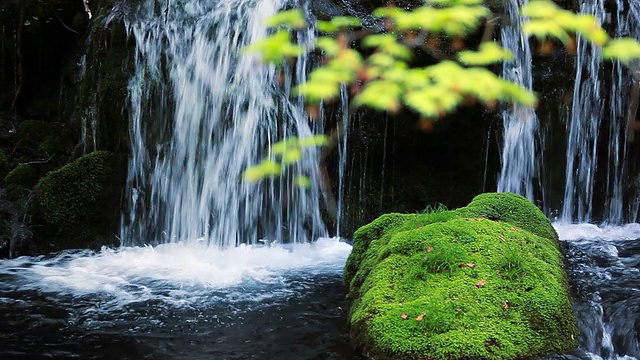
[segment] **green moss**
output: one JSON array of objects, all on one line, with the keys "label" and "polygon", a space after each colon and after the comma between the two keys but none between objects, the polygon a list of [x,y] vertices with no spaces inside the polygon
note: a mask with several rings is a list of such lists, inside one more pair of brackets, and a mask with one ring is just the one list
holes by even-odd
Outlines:
[{"label": "green moss", "polygon": [[483,217],[492,220],[506,222],[520,228],[531,232],[539,236],[554,240],[558,240],[557,234],[544,214],[533,204],[528,200],[520,195],[509,193],[487,193],[476,196],[468,206],[455,211],[459,216],[468,218],[475,217]]},{"label": "green moss", "polygon": [[112,155],[105,151],[97,151],[82,157],[42,178],[36,186],[36,195],[41,215],[45,223],[62,232],[71,231],[86,222],[94,224],[100,219],[102,209],[110,196],[110,185],[112,181],[113,171],[111,166],[113,162]]},{"label": "green moss", "polygon": [[350,290],[347,298],[352,298],[356,297],[360,286],[373,266],[379,262],[380,254],[378,250],[387,244],[393,234],[423,226],[427,224],[436,223],[446,221],[455,217],[455,215],[443,208],[439,208],[431,212],[416,214],[405,214],[393,213],[383,215],[371,223],[360,228],[354,234],[354,246],[345,266],[344,279],[345,283]]},{"label": "green moss", "polygon": [[12,170],[5,176],[4,181],[5,185],[15,185],[26,188],[30,188],[34,186],[37,182],[39,178],[37,171],[30,165],[24,164],[20,164]]},{"label": "green moss", "polygon": [[[529,225],[511,217],[516,214],[536,221],[542,213],[531,204],[518,207],[522,198],[509,194],[488,194],[476,198],[467,209],[412,215],[388,214],[356,231],[353,254],[349,259],[345,274],[349,295],[353,302],[350,315],[352,339],[357,346],[374,358],[403,359],[516,359],[572,350],[575,345],[576,324],[569,299],[566,276],[554,232],[547,239],[524,229]],[[539,221],[534,229],[543,231],[546,226]],[[481,203],[489,208],[482,210]]]}]

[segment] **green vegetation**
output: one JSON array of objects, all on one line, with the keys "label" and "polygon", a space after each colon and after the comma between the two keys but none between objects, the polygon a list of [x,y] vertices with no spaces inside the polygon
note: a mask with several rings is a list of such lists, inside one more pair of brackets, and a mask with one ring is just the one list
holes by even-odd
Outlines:
[{"label": "green vegetation", "polygon": [[15,185],[20,186],[26,188],[31,188],[38,182],[39,176],[37,172],[31,165],[25,164],[20,164],[8,173],[4,179],[5,185]]},{"label": "green vegetation", "polygon": [[476,196],[468,206],[454,211],[458,216],[469,218],[473,217],[478,218],[482,217],[487,219],[509,223],[539,236],[553,240],[558,240],[557,234],[549,222],[548,218],[534,205],[527,199],[519,195],[507,193],[487,193]]},{"label": "green vegetation", "polygon": [[[351,17],[335,17],[327,21],[318,21],[316,27],[323,36],[318,37],[313,48],[306,48],[293,42],[292,31],[306,27],[306,20],[301,9],[282,11],[271,18],[266,24],[273,29],[272,35],[247,47],[246,52],[259,54],[265,62],[286,66],[304,52],[318,51],[324,56],[323,65],[311,71],[306,82],[294,85],[294,95],[305,97],[312,118],[320,102],[331,102],[339,97],[341,87],[346,85],[351,95],[351,108],[366,107],[394,113],[405,107],[427,121],[437,120],[464,105],[480,104],[492,110],[501,102],[532,106],[537,106],[537,96],[520,85],[503,79],[486,67],[513,60],[514,55],[493,41],[494,24],[497,19],[484,0],[424,0],[424,5],[408,10],[392,5],[374,10],[372,15],[384,19],[384,31],[375,34],[368,30],[354,32],[361,24],[359,19]],[[551,0],[532,0],[520,10],[526,18],[523,28],[525,34],[535,37],[543,53],[559,45],[574,51],[577,34],[602,49],[604,58],[627,63],[640,57],[640,44],[632,38],[611,39],[593,15],[575,13],[560,8]],[[289,163],[270,154],[262,163],[249,169],[245,180],[254,181],[278,175]],[[420,62],[414,55],[422,52]],[[429,65],[423,65],[425,58]]]},{"label": "green vegetation", "polygon": [[40,180],[35,188],[37,201],[43,221],[61,233],[70,232],[87,222],[94,224],[100,224],[103,209],[108,208],[105,204],[114,196],[111,192],[111,185],[113,181],[113,171],[111,167],[114,162],[112,154],[105,151],[96,151],[80,158],[49,174]]},{"label": "green vegetation", "polygon": [[468,207],[452,211],[441,210],[422,214],[386,214],[355,232],[354,248],[345,268],[345,282],[348,288],[348,298],[353,301],[350,317],[352,341],[358,347],[375,359],[517,359],[571,351],[575,346],[576,325],[568,294],[567,280],[555,232],[547,219],[545,223],[537,220],[544,215],[523,197],[513,194],[484,194],[475,198]]}]

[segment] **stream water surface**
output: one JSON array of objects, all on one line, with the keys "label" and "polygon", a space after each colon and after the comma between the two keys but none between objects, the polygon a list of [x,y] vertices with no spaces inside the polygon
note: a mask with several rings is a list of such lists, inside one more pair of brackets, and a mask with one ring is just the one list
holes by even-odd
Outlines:
[{"label": "stream water surface", "polygon": [[[351,249],[351,245],[336,239],[321,239],[313,243],[284,246],[242,246],[225,250],[206,246],[174,244],[100,251],[69,251],[42,257],[27,257],[0,261],[0,359],[351,359],[361,359],[349,346],[346,313],[348,309],[341,280],[343,266]],[[571,355],[557,355],[552,359],[636,359],[640,357],[638,342],[640,321],[640,223],[612,228],[583,225],[556,225],[566,253],[575,306],[581,328],[580,353]]]}]

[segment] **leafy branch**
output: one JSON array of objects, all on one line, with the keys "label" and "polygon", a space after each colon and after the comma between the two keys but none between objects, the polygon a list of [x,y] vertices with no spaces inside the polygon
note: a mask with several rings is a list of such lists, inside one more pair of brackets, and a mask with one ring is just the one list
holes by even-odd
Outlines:
[{"label": "leafy branch", "polygon": [[[410,11],[392,6],[376,9],[372,14],[384,20],[385,32],[376,34],[359,31],[362,52],[353,48],[353,31],[361,26],[360,20],[352,17],[335,17],[328,21],[318,21],[315,28],[324,35],[316,39],[314,48],[304,48],[292,42],[290,31],[307,27],[305,16],[299,9],[283,11],[271,18],[268,25],[275,30],[272,35],[248,47],[245,51],[259,54],[265,62],[283,66],[296,57],[308,51],[320,51],[324,58],[323,65],[311,71],[307,81],[294,87],[294,94],[302,96],[312,109],[322,102],[330,102],[339,97],[341,87],[345,86],[350,90],[352,106],[395,112],[407,107],[418,113],[423,119],[436,120],[464,105],[479,103],[488,108],[495,108],[498,103],[510,103],[533,107],[538,103],[536,95],[519,84],[503,79],[486,67],[513,60],[514,55],[491,39],[496,18],[482,0],[425,0],[425,4]],[[596,46],[603,47],[603,58],[627,63],[640,57],[640,44],[632,38],[611,39],[593,15],[575,13],[560,8],[550,0],[533,0],[520,10],[525,20],[523,31],[543,43],[548,43],[558,40],[568,47],[575,41],[574,36],[579,35]],[[298,156],[284,157],[272,148],[270,159],[265,159],[262,164],[247,169],[244,180],[257,181],[265,177],[278,175],[283,168],[273,159],[273,155],[281,156],[280,163],[285,166]],[[434,65],[416,66],[411,63],[418,49],[440,61]],[[481,41],[476,50],[464,50],[464,39],[478,32],[483,24],[485,28]],[[304,141],[294,138],[293,143]]]}]

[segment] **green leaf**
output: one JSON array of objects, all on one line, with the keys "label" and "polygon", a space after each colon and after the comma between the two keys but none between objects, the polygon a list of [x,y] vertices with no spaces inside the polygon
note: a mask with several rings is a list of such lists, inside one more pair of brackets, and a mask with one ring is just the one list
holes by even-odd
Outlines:
[{"label": "green leaf", "polygon": [[328,37],[318,37],[316,40],[316,47],[321,49],[327,55],[331,57],[336,56],[340,49],[338,42],[334,38]]},{"label": "green leaf", "polygon": [[421,89],[407,92],[404,96],[404,100],[406,104],[418,112],[423,116],[429,118],[436,118],[455,109],[464,98],[460,95],[446,88],[437,86],[428,86]]},{"label": "green leaf", "polygon": [[260,180],[264,177],[262,169],[258,166],[251,166],[244,171],[243,175],[243,179],[248,182],[256,182]]},{"label": "green leaf", "polygon": [[264,61],[276,64],[281,64],[286,58],[299,56],[304,53],[305,49],[292,43],[289,32],[285,30],[281,30],[265,38],[248,46],[242,50],[246,53],[257,53],[262,57]]},{"label": "green leaf", "polygon": [[597,45],[603,45],[608,40],[609,36],[600,25],[597,20],[593,15],[578,15],[572,14],[573,18],[571,21],[563,22],[567,29],[580,34],[588,40]]},{"label": "green leaf", "polygon": [[389,34],[378,34],[367,36],[363,41],[363,46],[369,48],[375,47],[376,48],[383,53],[394,57],[400,59],[407,60],[411,58],[412,54],[408,47],[399,43],[395,35]]},{"label": "green leaf", "polygon": [[402,90],[399,84],[388,81],[378,80],[376,81],[372,81],[365,85],[361,93],[356,96],[354,100],[355,104],[359,106],[367,106],[375,109],[382,110],[397,111],[400,106],[400,98]]},{"label": "green leaf", "polygon": [[298,162],[302,157],[302,152],[300,148],[292,147],[293,148],[288,148],[282,155],[282,160],[284,164],[290,164]]},{"label": "green leaf", "polygon": [[521,7],[521,14],[526,17],[537,18],[547,18],[547,19],[556,17],[561,9],[554,3],[550,1],[539,1],[533,0]]},{"label": "green leaf", "polygon": [[531,20],[523,24],[523,31],[526,35],[531,36],[535,36],[542,41],[548,37],[554,37],[560,40],[564,43],[568,43],[571,39],[567,32],[561,25],[556,22],[549,20]]},{"label": "green leaf", "polygon": [[299,175],[295,177],[294,183],[298,186],[302,188],[307,188],[311,186],[311,181],[308,177],[300,175]]},{"label": "green leaf", "polygon": [[357,27],[361,25],[361,20],[355,17],[349,17],[340,16],[332,18],[330,21],[317,21],[316,27],[319,31],[327,33],[335,33],[344,29],[349,28]]},{"label": "green leaf", "polygon": [[281,11],[275,14],[268,19],[266,23],[268,27],[288,26],[294,29],[301,29],[305,27],[306,23],[304,15],[301,9],[290,9],[292,10]]},{"label": "green leaf", "polygon": [[339,95],[339,84],[335,83],[321,82],[308,82],[299,85],[294,88],[294,94],[306,97],[309,102],[314,103],[318,103],[323,100],[333,98]]},{"label": "green leaf", "polygon": [[567,44],[570,40],[568,32],[580,34],[588,40],[597,45],[603,45],[608,39],[608,35],[600,25],[597,20],[593,15],[585,14],[576,14],[570,11],[560,8],[553,2],[546,0],[532,0],[526,5],[522,7],[521,12],[524,16],[532,18],[523,25],[525,33],[535,36],[542,40],[548,37],[554,37],[560,39],[563,43]]},{"label": "green leaf", "polygon": [[270,149],[272,154],[276,155],[280,155],[287,151],[289,148],[296,147],[297,145],[297,139],[295,138],[288,138],[283,140],[282,140],[272,145]]},{"label": "green leaf", "polygon": [[320,134],[321,135],[307,136],[299,138],[299,145],[304,148],[308,147],[312,147],[323,146],[327,144],[328,140],[327,136]]},{"label": "green leaf", "polygon": [[309,75],[310,82],[315,83],[329,83],[334,84],[337,86],[341,83],[347,82],[350,80],[349,73],[336,68],[330,67],[321,67],[312,71]]},{"label": "green leaf", "polygon": [[640,45],[635,39],[626,37],[628,38],[622,38],[609,41],[603,48],[603,56],[605,59],[618,60],[624,63],[628,63],[639,58],[640,58]]},{"label": "green leaf", "polygon": [[470,51],[463,51],[458,53],[458,59],[463,63],[469,65],[486,65],[507,60],[511,60],[515,57],[512,52],[499,46],[497,43],[491,41],[489,42],[485,42],[481,44],[478,52]]},{"label": "green leaf", "polygon": [[327,66],[333,69],[338,71],[342,71],[348,73],[352,78],[355,74],[361,68],[363,60],[360,54],[356,51],[352,49],[342,49],[335,58],[331,60]]},{"label": "green leaf", "polygon": [[510,102],[514,102],[522,105],[531,107],[536,106],[537,102],[537,98],[535,94],[518,84],[506,81],[503,80],[503,89],[505,95],[502,100],[505,100]]},{"label": "green leaf", "polygon": [[264,159],[259,165],[255,165],[248,168],[244,171],[243,176],[244,180],[250,182],[255,182],[267,177],[276,176],[280,174],[282,170],[282,166],[269,159]]},{"label": "green leaf", "polygon": [[480,5],[484,3],[484,0],[427,0],[424,2],[431,4],[443,6],[469,5]]}]

